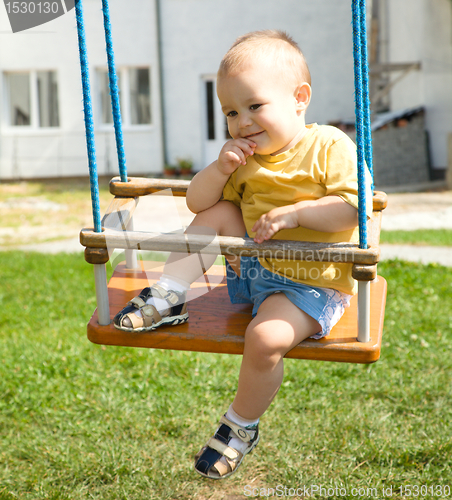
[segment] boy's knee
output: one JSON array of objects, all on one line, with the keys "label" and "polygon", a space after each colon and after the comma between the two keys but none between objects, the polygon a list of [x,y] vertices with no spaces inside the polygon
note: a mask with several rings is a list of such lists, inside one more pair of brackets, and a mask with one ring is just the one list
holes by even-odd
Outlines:
[{"label": "boy's knee", "polygon": [[247,329],[245,335],[245,340],[246,348],[250,351],[252,351],[253,357],[256,363],[267,366],[270,364],[277,364],[284,355],[284,346],[280,345],[277,335],[261,325],[253,326],[252,322]]},{"label": "boy's knee", "polygon": [[190,226],[203,226],[213,228],[220,236],[232,236],[241,237],[245,236],[246,231],[241,210],[231,202],[227,201],[220,201],[208,209],[198,213]]},{"label": "boy's knee", "polygon": [[237,219],[243,222],[243,217],[242,212],[239,207],[237,207],[233,202],[222,200],[212,207],[214,214],[218,215],[223,218],[236,220]]}]

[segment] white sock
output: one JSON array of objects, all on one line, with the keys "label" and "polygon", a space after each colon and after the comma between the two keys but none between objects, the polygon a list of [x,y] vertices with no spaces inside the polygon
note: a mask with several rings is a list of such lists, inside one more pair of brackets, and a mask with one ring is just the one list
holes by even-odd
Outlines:
[{"label": "white sock", "polygon": [[190,288],[190,283],[187,282],[179,278],[175,278],[175,277],[163,274],[159,280],[158,284],[167,290],[172,290],[176,291],[180,293],[188,291]]},{"label": "white sock", "polygon": [[259,422],[259,418],[257,419],[252,420],[246,419],[237,414],[233,408],[233,405],[231,404],[226,413],[226,418],[227,418],[238,425],[239,425],[245,428],[250,427],[251,427],[258,424]]},{"label": "white sock", "polygon": [[[166,290],[172,290],[180,293],[188,291],[190,288],[190,284],[178,278],[166,275],[162,275],[160,279],[157,284]],[[165,315],[169,310],[168,306],[168,302],[164,299],[156,297],[150,297],[146,302],[146,303],[154,306],[161,315]],[[135,313],[137,317],[142,317],[141,311],[137,310]]]},{"label": "white sock", "polygon": [[[254,438],[256,431],[255,429],[250,429],[250,427],[257,426],[259,419],[251,420],[245,419],[236,413],[231,404],[226,414],[226,418],[238,425],[245,428],[252,438]],[[229,446],[243,453],[249,446],[249,444],[244,442],[239,438],[232,432],[233,436],[229,443]]]}]

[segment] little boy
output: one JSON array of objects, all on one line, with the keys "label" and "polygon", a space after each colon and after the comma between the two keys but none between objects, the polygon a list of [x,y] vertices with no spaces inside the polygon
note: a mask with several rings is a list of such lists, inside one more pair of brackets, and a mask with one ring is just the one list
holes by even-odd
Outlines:
[{"label": "little boy", "polygon": [[[356,147],[347,136],[333,127],[305,124],[305,113],[311,98],[310,74],[302,52],[290,37],[280,31],[262,31],[248,34],[238,39],[222,60],[218,74],[217,91],[232,139],[223,146],[218,159],[195,176],[187,193],[187,207],[197,215],[186,232],[253,238],[258,244],[271,238],[319,242],[357,242],[357,202]],[[285,261],[280,259],[236,257],[226,256],[228,288],[232,302],[250,302],[254,304],[253,317],[246,331],[244,351],[236,396],[220,423],[216,433],[195,457],[195,470],[202,475],[214,479],[224,478],[234,473],[244,457],[259,441],[258,422],[279,390],[283,377],[283,356],[307,337],[320,338],[328,334],[343,313],[356,289],[349,264]],[[187,321],[186,294],[192,282],[202,275],[198,255],[171,254],[165,266],[164,274],[158,284],[144,290],[114,318],[116,328],[128,331],[152,330],[161,325]],[[204,265],[207,269],[216,258],[204,256]]]}]

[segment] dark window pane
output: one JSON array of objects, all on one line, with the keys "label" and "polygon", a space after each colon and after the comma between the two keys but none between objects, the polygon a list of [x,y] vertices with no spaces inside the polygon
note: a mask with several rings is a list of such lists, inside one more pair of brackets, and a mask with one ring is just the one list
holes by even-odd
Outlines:
[{"label": "dark window pane", "polygon": [[206,84],[207,111],[207,136],[208,140],[215,140],[215,126],[214,103],[214,86],[212,81],[207,81]]},{"label": "dark window pane", "polygon": [[56,71],[46,71],[44,72],[37,72],[38,99],[39,115],[39,127],[59,127],[58,88]]},{"label": "dark window pane", "polygon": [[151,122],[150,87],[149,68],[141,68],[135,69],[129,69],[130,98],[131,112],[131,124],[150,124]]}]

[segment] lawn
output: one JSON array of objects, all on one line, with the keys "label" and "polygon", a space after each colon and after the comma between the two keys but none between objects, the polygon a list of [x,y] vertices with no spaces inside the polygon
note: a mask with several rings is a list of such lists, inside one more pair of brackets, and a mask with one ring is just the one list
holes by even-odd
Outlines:
[{"label": "lawn", "polygon": [[422,229],[418,230],[408,231],[403,230],[391,231],[383,230],[381,231],[380,240],[381,243],[390,244],[425,245],[436,246],[452,246],[452,230],[448,229]]},{"label": "lawn", "polygon": [[95,306],[92,270],[78,254],[54,256],[7,251],[0,256],[0,500],[25,499],[150,499],[224,499],[233,500],[282,493],[293,499],[296,488],[320,488],[311,498],[401,498],[416,484],[420,498],[448,498],[452,484],[452,353],[452,269],[434,265],[425,266],[395,261],[381,263],[378,270],[388,281],[389,288],[382,356],[378,363],[370,366],[288,360],[285,377],[280,393],[261,423],[262,441],[235,476],[219,483],[205,480],[193,472],[191,459],[208,438],[234,395],[240,359],[234,356],[95,346],[86,340],[86,324]]}]

